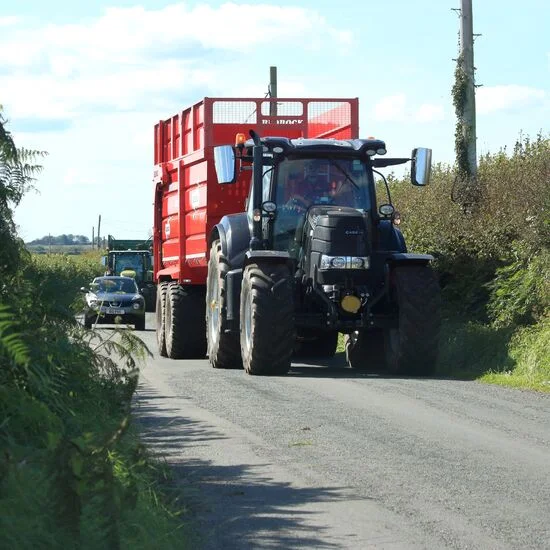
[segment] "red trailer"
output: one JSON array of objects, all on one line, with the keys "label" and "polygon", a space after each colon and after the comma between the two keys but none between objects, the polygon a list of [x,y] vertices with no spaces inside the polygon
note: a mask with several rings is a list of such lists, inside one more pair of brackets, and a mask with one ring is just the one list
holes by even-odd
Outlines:
[{"label": "red trailer", "polygon": [[226,186],[218,185],[213,162],[213,146],[235,143],[236,133],[244,133],[248,139],[250,128],[265,136],[348,139],[358,137],[358,99],[267,99],[206,98],[156,125],[154,131],[154,250],[155,282],[174,281],[188,285],[206,285],[208,236],[211,229],[225,215],[244,211],[250,184],[250,172],[240,173],[236,185]]},{"label": "red trailer", "polygon": [[157,334],[160,353],[166,356],[165,314],[166,288],[170,282],[182,285],[185,299],[185,307],[193,321],[193,342],[196,356],[205,356],[205,288],[207,276],[210,232],[223,216],[244,211],[251,180],[251,171],[241,171],[235,185],[218,185],[214,164],[214,146],[234,144],[237,133],[244,133],[247,139],[251,129],[264,136],[278,136],[292,138],[350,139],[358,137],[358,99],[250,98],[205,98],[197,103],[156,124],[154,130],[154,182],[155,186],[154,209],[154,279],[159,285],[157,305]]}]

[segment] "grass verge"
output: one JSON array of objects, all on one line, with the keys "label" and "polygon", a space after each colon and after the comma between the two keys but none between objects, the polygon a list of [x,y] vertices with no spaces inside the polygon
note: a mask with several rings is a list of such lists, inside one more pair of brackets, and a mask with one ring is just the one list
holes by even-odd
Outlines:
[{"label": "grass verge", "polygon": [[[443,323],[440,344],[440,352],[436,376],[465,380],[475,380],[510,387],[550,392],[550,316],[546,316],[535,325],[521,328],[495,328],[490,325],[477,322],[458,320],[447,320]],[[344,336],[339,334],[337,353],[344,353]]]}]

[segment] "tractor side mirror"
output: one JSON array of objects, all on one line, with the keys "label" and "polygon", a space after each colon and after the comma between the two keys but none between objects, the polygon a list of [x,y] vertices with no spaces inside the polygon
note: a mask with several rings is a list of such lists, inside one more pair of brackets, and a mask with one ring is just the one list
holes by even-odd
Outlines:
[{"label": "tractor side mirror", "polygon": [[429,184],[431,169],[431,164],[432,150],[425,148],[417,148],[412,151],[411,181],[413,185],[422,186]]},{"label": "tractor side mirror", "polygon": [[223,145],[221,146],[214,147],[214,160],[216,172],[219,184],[231,184],[236,182],[236,159],[233,147],[229,145]]}]

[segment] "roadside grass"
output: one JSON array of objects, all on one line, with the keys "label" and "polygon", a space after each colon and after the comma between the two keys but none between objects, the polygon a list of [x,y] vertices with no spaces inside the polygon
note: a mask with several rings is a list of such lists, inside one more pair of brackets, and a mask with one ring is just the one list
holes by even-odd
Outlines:
[{"label": "roadside grass", "polygon": [[131,406],[141,362],[150,354],[147,347],[133,331],[117,329],[106,336],[102,331],[87,330],[75,321],[75,313],[81,310],[81,295],[77,289],[90,281],[100,267],[96,255],[68,256],[54,254],[47,256],[23,255],[20,269],[0,286],[0,548],[21,549],[147,550],[155,548],[173,550],[196,548],[186,510],[171,488],[169,468],[149,453],[140,441]]},{"label": "roadside grass", "polygon": [[[104,357],[113,357],[121,348],[98,335],[90,343],[97,351],[86,351],[84,338],[93,332],[76,328],[69,339],[56,332],[57,340],[46,351],[61,363],[48,376],[54,382],[50,392],[46,380],[35,383],[31,377],[26,387],[0,385],[0,439],[2,451],[0,458],[0,548],[109,550],[190,549],[196,547],[193,530],[184,506],[174,493],[170,469],[150,452],[141,442],[128,406],[137,382],[137,370],[127,363],[118,366],[114,361],[100,359],[98,349],[104,348]],[[129,360],[129,349],[140,343],[123,329],[120,333]],[[5,333],[0,330],[0,340],[6,341]],[[36,371],[35,365],[28,363],[29,371]],[[43,343],[36,351],[45,350]]]},{"label": "roadside grass", "polygon": [[[165,549],[170,550],[190,550],[197,547],[197,538],[185,505],[179,501],[180,492],[175,492],[171,468],[149,452],[140,442],[139,429],[132,427],[126,435],[126,441],[120,450],[110,456],[112,462],[115,479],[127,491],[126,504],[122,509],[120,520],[120,548],[131,550]],[[97,546],[83,546],[83,548],[101,548],[101,544]],[[88,525],[93,527],[94,522],[91,517]]]},{"label": "roadside grass", "polygon": [[509,356],[513,365],[513,369],[502,371],[489,371],[481,377],[481,381],[512,387],[538,390],[539,391],[550,392],[550,316],[533,326],[521,328],[514,333],[509,343]]},{"label": "roadside grass", "polygon": [[[497,328],[485,323],[456,319],[443,321],[438,364],[436,371],[436,376],[460,380],[477,380],[481,382],[516,388],[533,390],[550,393],[550,316],[546,316],[534,326],[517,328]],[[344,353],[344,336],[339,334],[337,353]]]},{"label": "roadside grass", "polygon": [[154,458],[143,453],[136,461],[136,448],[137,436],[126,434],[126,442],[110,457],[113,467],[115,486],[124,487],[119,504],[117,544],[113,544],[106,535],[111,518],[106,518],[101,509],[103,504],[98,497],[85,500],[82,506],[78,541],[59,524],[54,508],[50,505],[55,486],[48,463],[38,457],[9,471],[1,483],[2,497],[0,501],[0,547],[8,549],[28,550],[41,549],[65,549],[98,550],[102,549],[139,550],[163,549],[170,550],[189,550],[197,547],[196,540],[191,524],[185,519],[185,507],[169,494],[170,469]]},{"label": "roadside grass", "polygon": [[479,322],[458,319],[444,320],[442,325],[437,373],[438,375],[453,378],[470,380],[479,379],[489,372],[510,372],[514,367],[514,363],[508,352],[508,344],[512,333],[511,329],[496,329],[486,324]]}]

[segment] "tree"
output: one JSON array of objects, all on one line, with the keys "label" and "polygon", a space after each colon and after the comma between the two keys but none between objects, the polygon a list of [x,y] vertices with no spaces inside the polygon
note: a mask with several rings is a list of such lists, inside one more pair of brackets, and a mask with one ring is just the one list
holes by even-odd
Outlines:
[{"label": "tree", "polygon": [[4,117],[2,107],[0,104],[0,274],[14,273],[19,265],[21,244],[17,236],[13,216],[12,208],[18,205],[26,192],[33,188],[35,177],[42,170],[42,166],[36,164],[37,159],[46,155],[43,151],[32,150],[16,147],[13,137],[6,127],[8,122]]}]

